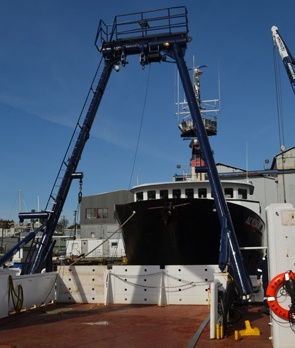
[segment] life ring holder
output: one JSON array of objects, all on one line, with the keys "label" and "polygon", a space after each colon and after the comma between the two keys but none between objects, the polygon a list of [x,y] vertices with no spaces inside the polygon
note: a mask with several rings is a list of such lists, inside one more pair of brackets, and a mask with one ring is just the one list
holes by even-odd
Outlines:
[{"label": "life ring holder", "polygon": [[266,292],[266,298],[269,308],[279,317],[283,319],[288,320],[289,318],[289,309],[286,309],[281,306],[280,305],[277,300],[277,294],[279,287],[281,287],[284,283],[290,279],[291,279],[295,280],[295,273],[291,271],[287,271],[276,276],[269,282]]}]

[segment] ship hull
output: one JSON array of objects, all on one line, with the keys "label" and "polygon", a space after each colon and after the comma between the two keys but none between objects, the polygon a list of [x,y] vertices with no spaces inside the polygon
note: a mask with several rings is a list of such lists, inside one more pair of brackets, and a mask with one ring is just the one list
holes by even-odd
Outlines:
[{"label": "ship hull", "polygon": [[[116,206],[115,215],[121,225],[135,212],[133,216],[122,228],[122,232],[128,264],[135,265],[197,265],[218,264],[220,241],[220,224],[213,200],[209,199],[175,199],[168,202],[163,200],[154,200],[135,202]],[[240,247],[261,247],[264,224],[261,218],[253,211],[240,205],[228,202],[228,205],[232,220]],[[241,250],[245,267],[249,274],[255,274],[258,262],[261,257],[261,250]]]}]

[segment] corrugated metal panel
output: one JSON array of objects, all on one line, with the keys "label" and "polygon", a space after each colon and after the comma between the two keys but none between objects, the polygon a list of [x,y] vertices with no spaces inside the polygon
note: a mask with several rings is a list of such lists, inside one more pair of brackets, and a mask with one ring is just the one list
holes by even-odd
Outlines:
[{"label": "corrugated metal panel", "polygon": [[[119,191],[115,191],[107,193],[100,194],[89,196],[83,197],[81,204],[81,225],[98,224],[112,224],[117,222],[114,218],[114,208],[115,204],[120,204],[128,202],[133,201],[133,197],[132,193],[128,190],[121,190]],[[108,218],[104,219],[91,220],[85,219],[85,212],[87,208],[108,208]]]}]

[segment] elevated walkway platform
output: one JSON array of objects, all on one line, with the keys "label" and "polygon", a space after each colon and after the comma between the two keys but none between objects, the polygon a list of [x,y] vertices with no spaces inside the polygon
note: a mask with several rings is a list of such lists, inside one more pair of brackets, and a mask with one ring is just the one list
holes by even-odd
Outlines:
[{"label": "elevated walkway platform", "polygon": [[186,49],[186,43],[191,40],[188,36],[188,20],[186,7],[180,6],[150,11],[133,13],[125,15],[120,15],[116,16],[112,24],[107,24],[101,20],[99,24],[95,42],[96,47],[103,55],[106,60],[110,52],[115,53],[122,65],[126,65],[126,56],[132,54],[142,54],[141,61],[142,65],[157,61],[164,60],[161,54],[161,50],[167,47],[171,42],[177,42],[182,48]]}]

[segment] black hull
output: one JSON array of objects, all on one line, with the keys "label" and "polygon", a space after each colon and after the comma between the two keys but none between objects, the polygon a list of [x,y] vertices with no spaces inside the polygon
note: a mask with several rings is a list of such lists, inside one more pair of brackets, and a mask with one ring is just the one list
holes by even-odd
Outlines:
[{"label": "black hull", "polygon": [[[135,210],[135,214],[122,228],[122,232],[128,264],[135,265],[197,265],[218,264],[220,241],[220,224],[213,200],[205,199],[175,199],[168,202],[163,200],[154,200],[135,202],[122,205],[116,205],[115,215],[119,223],[123,224]],[[250,209],[232,203],[228,203],[229,210],[231,215],[238,241],[240,247],[256,247],[262,245],[262,233],[264,229],[264,224],[260,217]],[[256,274],[257,263],[261,257],[261,250],[244,250],[242,254],[245,266],[249,274]]]}]

